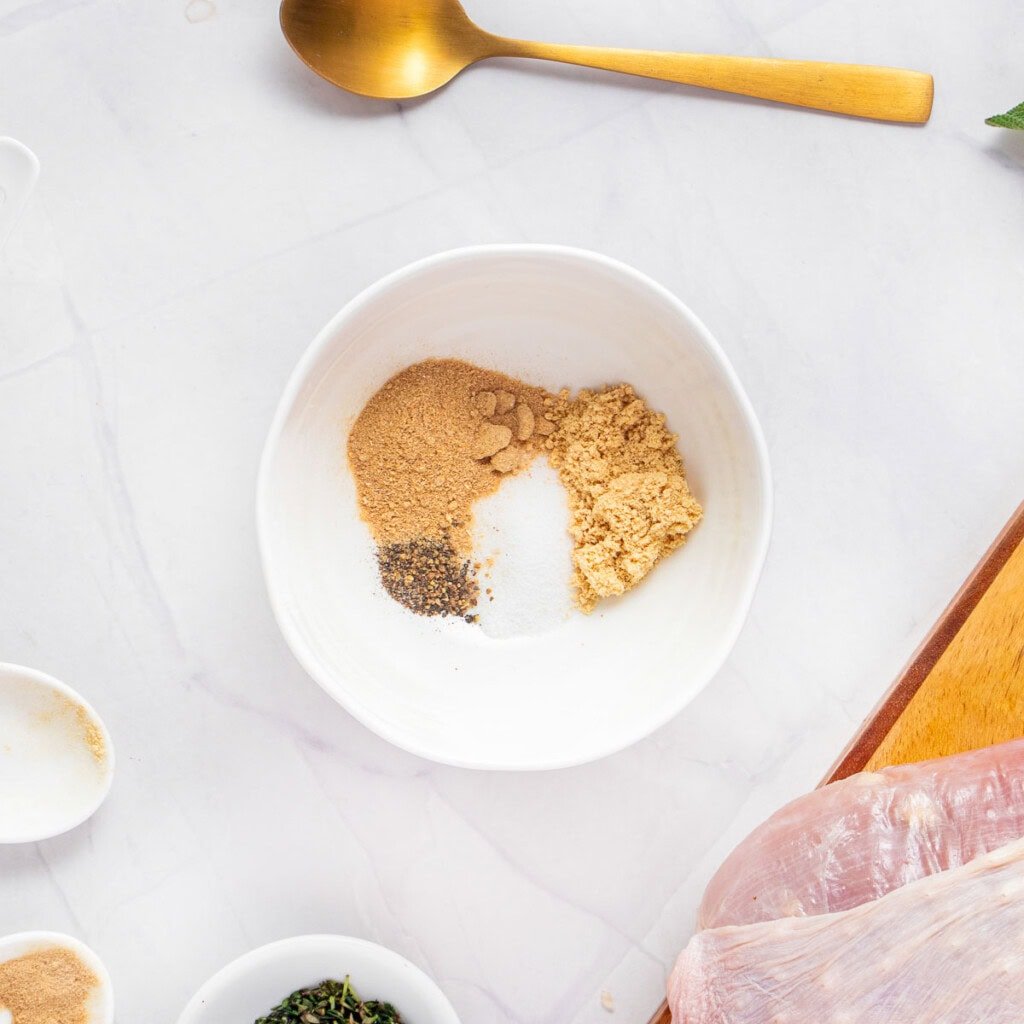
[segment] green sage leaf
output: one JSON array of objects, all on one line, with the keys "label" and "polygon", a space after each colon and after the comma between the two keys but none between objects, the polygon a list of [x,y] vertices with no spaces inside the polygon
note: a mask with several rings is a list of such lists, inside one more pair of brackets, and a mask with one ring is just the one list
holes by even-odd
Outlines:
[{"label": "green sage leaf", "polygon": [[986,124],[997,127],[1001,127],[1016,130],[1024,131],[1024,102],[1009,110],[1007,113],[993,116],[986,120]]}]

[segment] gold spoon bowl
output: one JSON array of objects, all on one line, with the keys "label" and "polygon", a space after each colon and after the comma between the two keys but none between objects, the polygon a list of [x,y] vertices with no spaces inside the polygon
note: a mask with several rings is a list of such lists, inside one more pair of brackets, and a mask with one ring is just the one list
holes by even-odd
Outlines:
[{"label": "gold spoon bowl", "polygon": [[493,57],[520,57],[556,61],[711,89],[859,117],[906,123],[926,123],[933,102],[933,79],[926,73],[895,68],[781,59],[630,50],[550,44],[499,37],[476,26],[457,0],[283,0],[280,12],[283,33],[299,57],[321,77],[353,93],[381,99],[404,99],[432,93],[473,63]]}]

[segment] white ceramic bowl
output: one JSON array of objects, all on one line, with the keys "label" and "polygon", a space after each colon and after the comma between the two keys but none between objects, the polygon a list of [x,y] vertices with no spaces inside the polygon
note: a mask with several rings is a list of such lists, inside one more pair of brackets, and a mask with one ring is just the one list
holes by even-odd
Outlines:
[{"label": "white ceramic bowl", "polygon": [[[114,1017],[114,1001],[112,984],[105,965],[89,947],[76,938],[56,932],[36,931],[15,934],[0,938],[0,962],[6,962],[36,951],[53,947],[65,947],[71,949],[95,975],[99,982],[93,993],[88,1007],[89,1017],[88,1024],[112,1024]],[[0,1007],[0,1021],[9,1018],[9,1014]]]},{"label": "white ceramic bowl", "polygon": [[406,1024],[459,1024],[457,1015],[440,989],[420,969],[393,951],[361,939],[330,935],[307,935],[280,941],[258,948],[234,961],[211,978],[190,1001],[177,1024],[252,1024],[294,991],[331,979],[340,981],[348,974],[361,999],[392,1002]]},{"label": "white ceramic bowl", "polygon": [[[723,352],[700,321],[675,297],[641,273],[603,256],[561,247],[516,244],[446,252],[392,274],[349,303],[319,334],[289,381],[270,431],[259,475],[257,519],[264,569],[273,608],[288,644],[309,673],[357,718],[386,739],[421,756],[454,765],[499,769],[542,769],[583,763],[622,749],[668,722],[708,683],[726,658],[744,622],[768,547],[772,494],[766,448],[752,408]],[[592,615],[570,614],[539,634],[495,639],[476,626],[413,616],[386,597],[378,583],[369,532],[357,516],[354,483],[344,457],[348,429],[366,401],[388,378],[412,362],[437,356],[461,358],[553,389],[630,382],[677,434],[692,488],[706,515],[684,547],[659,565],[634,593],[604,604]],[[565,518],[551,530],[565,536]]]},{"label": "white ceramic bowl", "polygon": [[[64,833],[82,823],[99,808],[111,788],[114,770],[114,748],[107,729],[95,710],[73,688],[37,670],[0,662],[0,844],[34,842]],[[100,757],[90,748],[88,729],[103,750]]]}]

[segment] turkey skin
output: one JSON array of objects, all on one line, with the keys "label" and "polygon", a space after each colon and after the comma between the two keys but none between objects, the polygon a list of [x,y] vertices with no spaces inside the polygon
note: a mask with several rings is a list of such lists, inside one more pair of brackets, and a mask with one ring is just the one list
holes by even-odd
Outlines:
[{"label": "turkey skin", "polygon": [[839,913],[718,928],[698,933],[682,953],[670,979],[669,996],[674,1024],[1020,1024],[1024,1019],[1024,841],[1019,840],[962,866],[913,882],[874,901]]},{"label": "turkey skin", "polygon": [[852,909],[919,879],[960,866],[1024,836],[1024,739],[970,753],[866,773],[823,787],[790,803],[757,828],[727,859],[708,885],[699,913],[699,926],[705,928],[824,914]]}]

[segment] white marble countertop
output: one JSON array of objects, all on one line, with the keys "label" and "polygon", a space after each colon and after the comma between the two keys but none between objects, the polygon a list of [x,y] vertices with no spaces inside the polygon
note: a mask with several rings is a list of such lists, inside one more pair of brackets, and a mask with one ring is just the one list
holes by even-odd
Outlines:
[{"label": "white marble countertop", "polygon": [[[733,840],[785,798],[814,785],[1024,494],[1024,138],[985,127],[982,119],[1023,99],[1024,10],[1013,0],[991,0],[984,16],[956,5],[664,0],[474,0],[470,11],[494,31],[564,40],[826,58],[921,67],[937,75],[936,115],[925,129],[888,127],[584,72],[497,64],[474,69],[433,99],[396,105],[355,100],[311,76],[283,44],[272,0],[0,0],[0,130],[35,148],[43,165],[38,191],[0,262],[0,659],[33,665],[76,685],[104,714],[119,748],[119,773],[109,802],[85,828],[37,846],[0,849],[0,931],[66,929],[94,945],[113,973],[121,1021],[171,1024],[196,987],[229,959],[261,943],[302,931],[365,935],[403,952],[439,980],[467,1024],[645,1024],[690,925],[702,883]],[[390,747],[355,723],[303,674],[279,637],[262,587],[253,527],[254,474],[265,431],[287,374],[320,325],[365,284],[415,258],[464,243],[554,241],[601,250],[641,267],[675,291],[705,319],[734,361],[767,431],[777,485],[776,527],[767,569],[743,638],[715,683],[675,722],[628,752],[589,767],[543,775],[484,775],[431,765]]]}]

